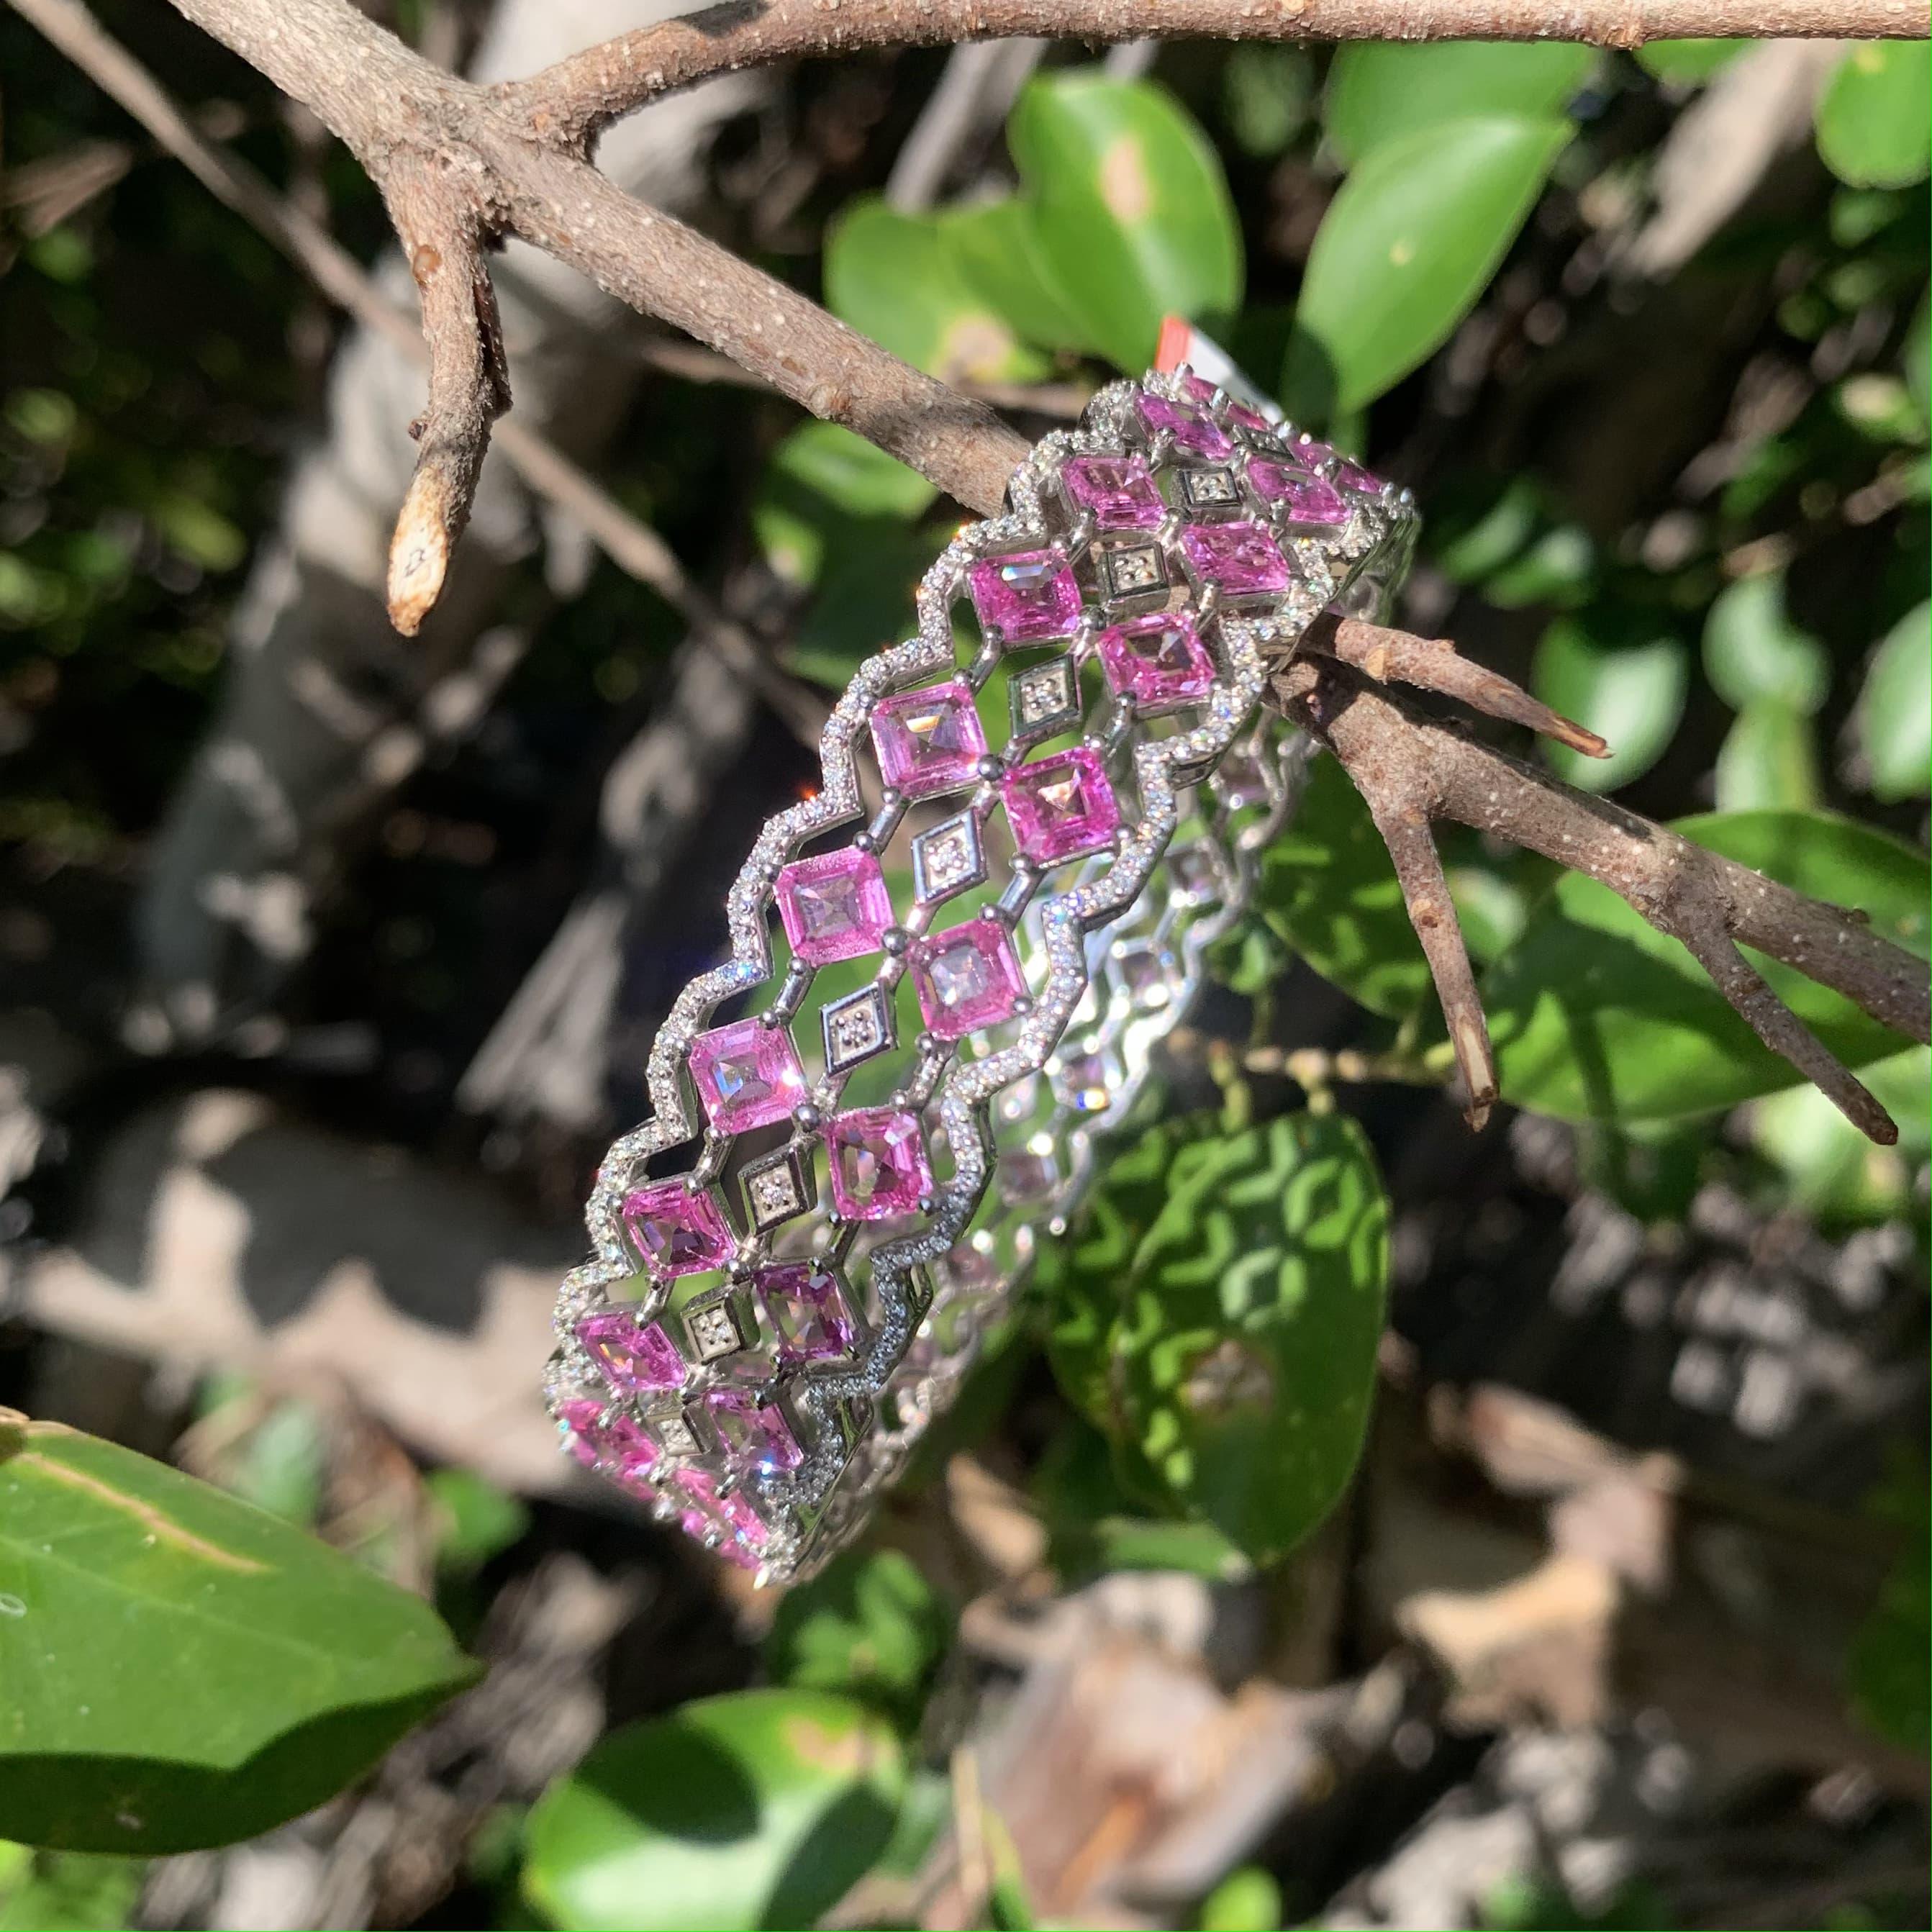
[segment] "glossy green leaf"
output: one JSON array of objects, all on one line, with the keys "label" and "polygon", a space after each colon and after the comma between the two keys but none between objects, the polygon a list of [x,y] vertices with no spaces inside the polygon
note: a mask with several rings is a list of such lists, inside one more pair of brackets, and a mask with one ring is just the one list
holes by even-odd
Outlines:
[{"label": "glossy green leaf", "polygon": [[1751,703],[1733,722],[1718,754],[1714,770],[1715,804],[1720,812],[1756,810],[1810,810],[1820,802],[1816,734],[1810,717],[1775,700],[1765,700]]},{"label": "glossy green leaf", "polygon": [[1844,55],[1819,101],[1814,122],[1819,152],[1838,178],[1855,186],[1903,187],[1926,178],[1932,136],[1932,48],[1924,41],[1881,40],[1856,44]]},{"label": "glossy green leaf", "polygon": [[1220,160],[1196,123],[1162,88],[1148,81],[1114,81],[1092,70],[1041,75],[1024,88],[1008,122],[1012,155],[1036,207],[1039,237],[1083,334],[1122,369],[1137,375],[1152,362],[1161,321],[1169,313],[1193,318],[1229,314],[1240,307],[1244,276],[1240,230]]},{"label": "glossy green leaf", "polygon": [[[1522,939],[1484,976],[1482,992],[1494,1036],[1504,1097],[1520,1106],[1570,1119],[1596,1118],[1625,1123],[1694,1118],[1796,1084],[1795,1074],[1724,1002],[1686,950],[1652,928],[1609,889],[1579,874],[1566,874],[1532,912]],[[1878,830],[1822,814],[1754,812],[1694,817],[1676,825],[1684,835],[1802,892],[1864,911],[1877,931],[1922,956],[1926,951],[1928,879],[1924,855]],[[1750,955],[1780,996],[1845,1063],[1857,1067],[1898,1052],[1906,1042],[1844,1000],[1786,967]]]},{"label": "glossy green leaf", "polygon": [[1598,566],[1598,548],[1593,538],[1579,525],[1562,523],[1544,530],[1522,552],[1495,570],[1480,585],[1484,600],[1498,608],[1508,610],[1539,605],[1564,610],[1588,602]]},{"label": "glossy green leaf", "polygon": [[1388,1205],[1372,1154],[1358,1124],[1343,1115],[1301,1114],[1183,1148],[1172,1163],[1164,1205],[1136,1256],[1128,1304],[1116,1327],[1112,1351],[1125,1410],[1146,1462],[1186,1514],[1210,1522],[1258,1563],[1282,1557],[1321,1522],[1345,1490],[1360,1451],[1383,1322],[1388,1260]]},{"label": "glossy green leaf", "polygon": [[1300,806],[1289,824],[1266,850],[1255,904],[1265,922],[1316,970],[1370,1010],[1392,1018],[1406,1017],[1430,990],[1430,977],[1384,846],[1359,794],[1335,760],[1323,757],[1312,764]]},{"label": "glossy green leaf", "polygon": [[1550,167],[1571,134],[1567,122],[1494,116],[1449,122],[1382,142],[1348,176],[1324,216],[1311,250],[1297,313],[1298,338],[1319,350],[1334,374],[1336,406],[1353,410],[1382,394],[1434,352],[1478,299],[1536,202]]},{"label": "glossy green leaf", "polygon": [[872,1864],[890,1841],[907,1776],[900,1747],[888,1722],[854,1700],[800,1688],[740,1691],[689,1702],[668,1716],[608,1733],[575,1770],[554,1783],[532,1810],[527,1833],[524,1890],[552,1924],[569,1928],[791,1928],[814,1924]]},{"label": "glossy green leaf", "polygon": [[1932,604],[1922,603],[1899,622],[1881,642],[1867,671],[1853,724],[1856,741],[1868,771],[1869,790],[1886,803],[1926,795],[1932,760]]},{"label": "glossy green leaf", "polygon": [[[1875,1145],[1821,1093],[1810,1085],[1796,1087],[1758,1101],[1751,1109],[1750,1136],[1753,1148],[1780,1172],[1780,1197],[1833,1229],[1879,1222],[1910,1212],[1915,1151],[1923,1153],[1924,1094],[1932,1062],[1926,1048],[1917,1048],[1862,1070],[1862,1076],[1900,1125],[1900,1145],[1889,1148]],[[1915,1102],[1920,1118],[1911,1118]]]},{"label": "glossy green leaf", "polygon": [[768,1667],[775,1682],[796,1688],[845,1693],[880,1708],[907,1724],[916,1720],[926,1683],[950,1639],[952,1621],[948,1607],[912,1562],[898,1550],[846,1552],[814,1578],[788,1592],[779,1604],[765,1648]]},{"label": "glossy green leaf", "polygon": [[836,424],[814,420],[801,424],[784,438],[771,456],[769,472],[810,494],[830,508],[850,516],[912,520],[932,505],[938,494],[932,482],[871,442]]},{"label": "glossy green leaf", "polygon": [[1634,50],[1639,63],[1656,79],[1688,86],[1701,85],[1753,43],[1748,39],[1709,38],[1654,40]]},{"label": "glossy green leaf", "polygon": [[849,206],[827,232],[824,268],[826,301],[839,317],[914,364],[948,382],[1030,380],[1040,375],[1044,365],[1018,339],[1010,326],[962,276],[934,218],[900,213],[876,199],[862,199]]},{"label": "glossy green leaf", "polygon": [[1607,758],[1588,758],[1558,745],[1544,747],[1552,767],[1567,782],[1592,791],[1609,791],[1641,775],[1661,757],[1682,717],[1688,685],[1688,653],[1684,644],[1658,620],[1595,612],[1558,619],[1545,632],[1534,656],[1532,687],[1544,703],[1604,736],[1611,748]]},{"label": "glossy green leaf", "polygon": [[500,1489],[472,1470],[454,1466],[431,1471],[424,1479],[424,1487],[433,1508],[436,1564],[440,1570],[456,1575],[474,1571],[520,1540],[530,1527],[530,1510],[519,1498]]},{"label": "glossy green leaf", "polygon": [[1772,702],[1805,715],[1816,712],[1829,692],[1831,672],[1828,658],[1820,641],[1793,623],[1786,614],[1783,573],[1772,572],[1744,578],[1726,587],[1713,602],[1706,620],[1702,641],[1703,666],[1713,687],[1730,706],[1740,711],[1760,700]]},{"label": "glossy green leaf", "polygon": [[1066,292],[1040,236],[1037,212],[1030,198],[1015,195],[945,212],[938,218],[941,238],[963,278],[1024,340],[1049,349],[1084,352],[1094,348],[1078,313]]},{"label": "glossy green leaf", "polygon": [[1329,69],[1323,116],[1328,139],[1346,162],[1354,166],[1383,145],[1449,122],[1481,116],[1546,122],[1559,117],[1601,58],[1597,49],[1569,41],[1403,41],[1366,40],[1346,42],[1338,49]]},{"label": "glossy green leaf", "polygon": [[407,1729],[477,1675],[428,1605],[280,1519],[133,1451],[56,1426],[7,1417],[0,1421],[0,1836],[66,1850],[154,1853],[224,1843],[257,1834],[320,1802],[361,1774]]}]

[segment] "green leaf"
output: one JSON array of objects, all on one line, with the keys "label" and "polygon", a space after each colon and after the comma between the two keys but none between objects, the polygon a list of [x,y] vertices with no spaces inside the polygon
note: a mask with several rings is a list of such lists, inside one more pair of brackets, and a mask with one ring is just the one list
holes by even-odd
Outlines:
[{"label": "green leaf", "polygon": [[1899,622],[1880,643],[1868,670],[1854,719],[1855,740],[1869,772],[1869,790],[1886,804],[1927,794],[1932,748],[1932,604],[1922,603]]},{"label": "green leaf", "polygon": [[[1750,1133],[1754,1148],[1780,1172],[1779,1204],[1795,1205],[1832,1230],[1880,1222],[1910,1210],[1912,1168],[1900,1148],[1876,1146],[1821,1093],[1809,1085],[1794,1088],[1756,1102],[1751,1110]],[[1924,1107],[1923,1096],[1932,1064],[1926,1048],[1918,1048],[1862,1070],[1862,1077],[1889,1109],[1894,1090]],[[1902,1145],[1923,1141],[1922,1131],[1907,1114],[1900,1121]]]},{"label": "green leaf", "polygon": [[850,516],[911,520],[922,513],[935,500],[938,490],[928,480],[866,440],[836,424],[814,420],[800,424],[781,441],[771,457],[767,476],[783,480],[834,512]]},{"label": "green leaf", "polygon": [[1094,70],[1046,74],[1028,84],[1009,119],[1008,135],[1014,161],[1036,208],[1038,234],[1084,335],[1124,370],[1137,375],[1152,362],[1162,318],[1171,313],[1192,318],[1230,314],[1240,307],[1244,278],[1240,230],[1220,160],[1197,124],[1162,88],[1149,81],[1112,81]]},{"label": "green leaf", "polygon": [[[1570,1119],[1600,1118],[1624,1124],[1694,1118],[1794,1085],[1796,1076],[1725,1003],[1685,948],[1655,931],[1610,889],[1577,874],[1565,874],[1532,913],[1522,939],[1487,973],[1483,983],[1504,1097],[1520,1106]],[[1926,950],[1927,862],[1912,847],[1871,828],[1823,814],[1772,812],[1693,817],[1675,826],[1684,836],[1806,893],[1866,911],[1876,931],[1922,956]],[[1748,955],[1780,997],[1844,1062],[1855,1067],[1898,1053],[1906,1042],[1844,1000],[1786,967]]]},{"label": "green leaf", "polygon": [[1266,922],[1317,971],[1371,1011],[1396,1019],[1407,1016],[1428,992],[1432,982],[1388,854],[1362,799],[1336,760],[1323,757],[1312,764],[1301,802],[1292,820],[1267,849],[1255,904]]},{"label": "green leaf", "polygon": [[1932,134],[1932,48],[1924,41],[1883,40],[1860,44],[1846,53],[1820,100],[1814,120],[1819,153],[1834,175],[1853,187],[1904,187],[1926,178],[1928,170],[1928,136]]},{"label": "green leaf", "polygon": [[1171,1168],[1166,1201],[1135,1258],[1129,1303],[1113,1336],[1116,1372],[1144,1458],[1186,1514],[1208,1521],[1258,1563],[1283,1556],[1322,1521],[1344,1491],[1358,1457],[1372,1390],[1376,1354],[1383,1324],[1388,1258],[1388,1205],[1372,1155],[1358,1125],[1345,1116],[1303,1114],[1181,1149]]},{"label": "green leaf", "polygon": [[520,1499],[499,1489],[472,1470],[452,1466],[430,1472],[424,1484],[434,1509],[436,1558],[439,1569],[451,1574],[472,1573],[520,1540],[530,1527],[530,1510]]},{"label": "green leaf", "polygon": [[912,1562],[899,1551],[844,1552],[814,1579],[790,1591],[780,1602],[765,1646],[767,1665],[774,1681],[796,1688],[842,1692],[873,1704],[908,1726],[916,1721],[926,1684],[951,1637],[950,1610]]},{"label": "green leaf", "polygon": [[36,1844],[79,1850],[157,1854],[229,1842],[259,1833],[311,1808],[358,1777],[406,1730],[478,1674],[428,1605],[286,1522],[157,1462],[57,1426],[7,1417],[0,1424],[0,1834]]},{"label": "green leaf", "polygon": [[608,1733],[575,1770],[554,1783],[532,1809],[523,1882],[526,1894],[553,1924],[569,1928],[790,1928],[814,1924],[872,1864],[890,1841],[907,1775],[891,1726],[863,1705],[849,1699],[802,1688],[746,1690],[692,1701],[665,1717]]},{"label": "green leaf", "polygon": [[1702,85],[1753,42],[1745,39],[1714,38],[1662,40],[1649,42],[1634,50],[1636,60],[1655,79],[1689,86]]},{"label": "green leaf", "polygon": [[1932,295],[1922,295],[1901,350],[1901,366],[1905,381],[1917,405],[1922,423],[1928,414],[1928,386],[1932,386]]},{"label": "green leaf", "polygon": [[1597,50],[1580,44],[1558,41],[1436,41],[1362,40],[1346,43],[1337,50],[1329,69],[1324,102],[1324,128],[1329,140],[1346,163],[1355,166],[1380,146],[1445,123],[1478,117],[1544,121],[1559,116],[1600,61]]},{"label": "green leaf", "polygon": [[1544,747],[1550,764],[1565,781],[1593,792],[1613,790],[1652,767],[1667,747],[1682,716],[1688,684],[1688,653],[1682,641],[1664,628],[1663,619],[1637,613],[1594,612],[1558,618],[1547,628],[1537,649],[1532,671],[1532,688],[1545,703],[1605,737],[1611,748],[1608,758],[1590,759],[1558,745]]},{"label": "green leaf", "polygon": [[1706,620],[1702,643],[1703,666],[1713,687],[1731,707],[1742,711],[1756,701],[1768,700],[1807,716],[1816,711],[1828,694],[1831,678],[1829,658],[1817,640],[1793,624],[1786,614],[1784,578],[1780,572],[1744,578],[1726,587],[1713,602]]},{"label": "green leaf", "polygon": [[1225,1877],[1204,1901],[1200,1914],[1201,1932],[1273,1932],[1282,1924],[1283,1904],[1280,1885],[1270,1872],[1259,1866],[1239,1867]]},{"label": "green leaf", "polygon": [[1536,202],[1550,166],[1571,134],[1569,123],[1553,120],[1493,116],[1449,122],[1382,142],[1348,176],[1325,213],[1312,247],[1297,314],[1298,349],[1292,347],[1286,382],[1298,358],[1318,350],[1333,373],[1336,406],[1346,411],[1367,404],[1417,367],[1442,344],[1479,298]]},{"label": "green leaf", "polygon": [[1498,608],[1511,609],[1538,605],[1572,608],[1588,601],[1598,565],[1597,546],[1588,532],[1574,524],[1556,525],[1542,532],[1526,550],[1492,572],[1480,586],[1484,600]]},{"label": "green leaf", "polygon": [[847,207],[826,236],[824,272],[826,302],[841,318],[910,362],[946,381],[1031,381],[1044,370],[1040,358],[1020,344],[1010,325],[968,284],[958,270],[934,218],[897,212],[876,198],[864,198]]},{"label": "green leaf", "polygon": [[0,1932],[46,1932],[46,1928],[58,1928],[60,1932],[110,1932],[127,1925],[137,1903],[146,1866],[143,1860],[69,1852],[37,1851],[26,1846],[0,1841]]},{"label": "green leaf", "polygon": [[1242,43],[1229,49],[1223,70],[1223,109],[1230,131],[1243,152],[1258,160],[1274,160],[1292,144],[1307,122],[1312,94],[1312,76],[1307,52],[1299,47],[1263,43]]},{"label": "green leaf", "polygon": [[1928,1488],[1925,1468],[1902,1456],[1883,1484],[1865,1503],[1864,1514],[1888,1522],[1904,1532],[1904,1542],[1872,1612],[1855,1637],[1848,1660],[1853,1708],[1874,1733],[1914,1754],[1922,1754],[1932,1720],[1932,1672],[1928,1672],[1928,1656],[1932,1656],[1932,1550],[1928,1550]]},{"label": "green leaf", "polygon": [[1767,699],[1751,703],[1734,721],[1718,752],[1714,770],[1716,805],[1724,812],[1764,809],[1810,810],[1820,802],[1815,730],[1809,717],[1778,700]]},{"label": "green leaf", "polygon": [[1037,211],[1028,197],[1012,196],[944,213],[938,217],[941,238],[963,278],[1024,340],[1044,347],[1082,353],[1094,349],[1082,321],[1062,286],[1040,235]]}]

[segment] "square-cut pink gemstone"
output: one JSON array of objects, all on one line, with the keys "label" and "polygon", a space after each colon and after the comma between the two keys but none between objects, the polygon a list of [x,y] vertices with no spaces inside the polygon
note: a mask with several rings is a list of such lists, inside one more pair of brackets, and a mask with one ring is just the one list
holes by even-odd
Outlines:
[{"label": "square-cut pink gemstone", "polygon": [[952,1040],[1011,1017],[1025,989],[1023,974],[1009,934],[998,920],[982,917],[920,940],[908,950],[907,958],[926,1028],[941,1040]]},{"label": "square-cut pink gemstone", "polygon": [[802,1449],[782,1413],[776,1406],[760,1402],[754,1391],[730,1387],[712,1390],[704,1400],[728,1458],[739,1468],[753,1467],[767,1471],[794,1468],[802,1461]]},{"label": "square-cut pink gemstone", "polygon": [[853,848],[802,859],[787,865],[778,875],[774,892],[783,926],[794,956],[805,964],[819,965],[857,957],[879,950],[881,934],[894,920],[892,902],[879,862],[874,854]]},{"label": "square-cut pink gemstone", "polygon": [[737,1133],[787,1118],[806,1096],[806,1084],[802,1064],[787,1029],[782,1025],[767,1027],[754,1016],[697,1036],[689,1049],[688,1066],[708,1120],[720,1132]]},{"label": "square-cut pink gemstone", "polygon": [[615,1387],[632,1394],[680,1388],[685,1378],[686,1364],[678,1348],[659,1322],[640,1323],[622,1311],[613,1310],[584,1318],[576,1326],[577,1337]]},{"label": "square-cut pink gemstone", "polygon": [[1183,613],[1154,613],[1106,628],[1098,634],[1097,649],[1107,682],[1118,695],[1132,698],[1142,711],[1150,715],[1204,698],[1212,688],[1215,669],[1191,620]]},{"label": "square-cut pink gemstone", "polygon": [[1071,458],[1063,465],[1061,476],[1068,494],[1076,504],[1092,513],[1097,526],[1102,530],[1155,528],[1163,520],[1167,511],[1144,459],[1136,454],[1122,458],[1089,457]]},{"label": "square-cut pink gemstone", "polygon": [[688,1274],[725,1267],[733,1256],[734,1241],[729,1228],[709,1191],[689,1192],[682,1180],[672,1180],[637,1190],[626,1197],[620,1215],[632,1247],[655,1280],[668,1281]]},{"label": "square-cut pink gemstone", "polygon": [[826,1128],[832,1192],[836,1211],[850,1220],[881,1220],[914,1212],[932,1187],[932,1174],[917,1118],[908,1111],[882,1108],[855,1111],[834,1117]]},{"label": "square-cut pink gemstone", "polygon": [[1274,539],[1259,523],[1244,520],[1219,524],[1193,525],[1182,532],[1180,542],[1184,553],[1198,577],[1234,595],[1275,592],[1287,588],[1292,579],[1289,563]]},{"label": "square-cut pink gemstone", "polygon": [[809,1262],[762,1268],[754,1276],[754,1286],[761,1306],[778,1339],[778,1361],[786,1366],[844,1357],[850,1352],[855,1336],[854,1324],[838,1277]]},{"label": "square-cut pink gemstone", "polygon": [[1288,520],[1299,524],[1331,528],[1347,523],[1350,513],[1346,501],[1333,484],[1322,478],[1306,473],[1294,466],[1258,459],[1249,462],[1249,481],[1263,498],[1279,502]]},{"label": "square-cut pink gemstone", "polygon": [[1051,864],[1098,850],[1110,842],[1121,820],[1119,804],[1097,752],[1083,746],[1024,764],[1008,772],[1002,782],[1003,799],[1019,851],[1038,863]]},{"label": "square-cut pink gemstone", "polygon": [[1351,460],[1344,458],[1337,463],[1330,473],[1334,482],[1342,488],[1358,494],[1378,495],[1383,488],[1379,479],[1363,466]]},{"label": "square-cut pink gemstone", "polygon": [[1228,404],[1226,413],[1230,419],[1244,429],[1256,434],[1267,435],[1276,433],[1280,426],[1257,410],[1236,401]]},{"label": "square-cut pink gemstone", "polygon": [[1064,554],[1055,546],[1040,550],[984,560],[973,565],[968,573],[970,592],[983,628],[1007,643],[1062,638],[1076,628],[1082,611],[1078,586]]},{"label": "square-cut pink gemstone", "polygon": [[1150,433],[1169,432],[1176,446],[1205,457],[1216,458],[1230,454],[1233,443],[1210,416],[1196,408],[1161,397],[1143,394],[1137,398],[1137,409],[1143,422]]},{"label": "square-cut pink gemstone", "polygon": [[603,1405],[594,1398],[574,1398],[560,1404],[559,1413],[566,1446],[572,1456],[587,1467],[594,1467],[600,1460]]},{"label": "square-cut pink gemstone", "polygon": [[721,1494],[718,1478],[705,1471],[687,1468],[677,1471],[674,1481],[694,1505],[693,1512],[700,1520],[694,1528],[687,1518],[685,1526],[695,1534],[713,1523],[726,1529],[748,1551],[761,1550],[770,1538],[767,1524],[742,1493]]},{"label": "square-cut pink gemstone", "polygon": [[964,683],[956,681],[889,698],[876,706],[872,716],[871,728],[883,778],[908,799],[919,799],[960,788],[975,780],[978,761],[987,753],[987,745],[971,692]]},{"label": "square-cut pink gemstone", "polygon": [[1190,371],[1181,377],[1180,386],[1185,394],[1195,401],[1204,404],[1210,403],[1216,386],[1202,376]]}]

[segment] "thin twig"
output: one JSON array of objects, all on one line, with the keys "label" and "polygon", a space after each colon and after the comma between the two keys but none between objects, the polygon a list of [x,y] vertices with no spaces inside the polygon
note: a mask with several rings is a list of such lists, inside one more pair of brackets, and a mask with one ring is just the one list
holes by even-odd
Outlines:
[{"label": "thin twig", "polygon": [[503,99],[554,139],[583,148],[600,128],[668,92],[715,74],[781,61],[890,47],[945,46],[973,40],[1039,37],[1106,44],[1162,35],[1273,40],[1398,39],[1565,40],[1629,49],[1658,38],[1703,37],[1925,38],[1928,17],[1916,0],[1408,0],[1397,6],[1386,0],[726,0],[692,14],[620,35],[498,91]]}]

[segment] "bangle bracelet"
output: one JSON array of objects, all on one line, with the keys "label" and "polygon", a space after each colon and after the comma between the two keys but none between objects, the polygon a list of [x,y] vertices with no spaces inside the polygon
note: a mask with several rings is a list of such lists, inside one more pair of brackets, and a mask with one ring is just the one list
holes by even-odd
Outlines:
[{"label": "bangle bracelet", "polygon": [[1076,429],[1046,436],[1009,485],[1010,514],[963,528],[923,578],[916,638],[865,662],[824,728],[823,790],[769,820],[728,896],[732,957],[684,988],[653,1045],[648,1072],[654,1118],[608,1150],[586,1214],[595,1258],[565,1282],[545,1394],[568,1451],[765,1581],[800,1577],[855,1534],[926,1426],[945,1408],[1045,1239],[1061,1234],[1093,1172],[1099,1141],[1134,1109],[1158,1044],[1188,1010],[1208,946],[1244,915],[1261,850],[1290,810],[1310,746],[1261,706],[1263,647],[1286,651],[1325,608],[1379,616],[1406,566],[1417,526],[1412,497],[1184,368],[1102,390]]}]

